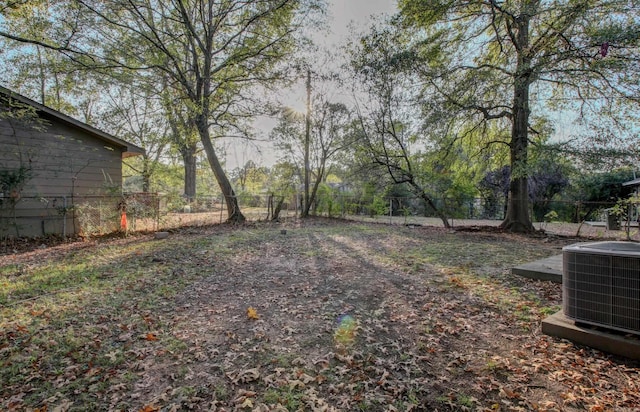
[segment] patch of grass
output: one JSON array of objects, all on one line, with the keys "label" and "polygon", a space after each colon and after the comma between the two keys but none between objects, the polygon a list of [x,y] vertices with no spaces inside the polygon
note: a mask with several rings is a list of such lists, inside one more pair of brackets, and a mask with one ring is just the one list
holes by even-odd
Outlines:
[{"label": "patch of grass", "polygon": [[[394,405],[401,411],[420,404],[437,407],[436,397],[461,387],[468,392],[441,396],[442,409],[470,409],[483,407],[481,390],[469,383],[468,359],[478,354],[472,342],[480,342],[485,351],[476,357],[475,370],[483,370],[487,337],[496,338],[496,348],[505,338],[491,329],[494,321],[502,327],[508,315],[531,322],[549,306],[548,300],[517,288],[503,274],[487,273],[486,266],[517,260],[518,246],[492,238],[486,242],[443,232],[428,234],[409,229],[312,221],[289,229],[285,237],[273,226],[250,225],[242,230],[225,227],[220,231],[171,236],[171,241],[135,241],[102,245],[50,260],[0,268],[0,282],[22,281],[15,291],[5,293],[0,312],[0,399],[7,399],[15,393],[26,393],[23,410],[41,408],[50,397],[65,398],[90,409],[138,409],[155,398],[162,409],[177,405],[198,411],[212,407],[233,410],[240,389],[250,391],[253,404],[281,405],[290,411],[307,409],[311,390],[323,401],[346,410],[382,410]],[[358,339],[350,350],[338,353],[332,340],[338,314],[349,312],[358,320]],[[263,379],[268,368],[278,369],[278,379],[270,384],[262,379],[232,382],[235,371],[257,369]],[[260,309],[260,320],[247,320],[245,309],[251,304]],[[488,359],[486,369],[500,374],[501,365]],[[448,367],[453,352],[470,355]],[[302,386],[288,384],[303,374],[309,375]],[[422,390],[431,380],[442,377],[443,384]],[[482,325],[482,338],[473,328]]]},{"label": "patch of grass", "polygon": [[171,353],[180,353],[185,351],[188,349],[188,345],[183,341],[170,335],[163,337],[162,342],[166,350]]},{"label": "patch of grass", "polygon": [[287,368],[292,366],[292,361],[294,360],[294,356],[290,354],[287,354],[279,353],[270,358],[270,363],[274,366]]},{"label": "patch of grass", "polygon": [[288,410],[291,411],[296,411],[303,407],[303,399],[304,394],[302,392],[286,387],[279,387],[281,388],[270,389],[265,392],[263,396],[264,402],[269,405],[273,405],[280,404]]},{"label": "patch of grass", "polygon": [[196,387],[190,386],[182,386],[173,391],[176,392],[180,394],[181,396],[186,397],[191,397],[195,395],[198,391]]},{"label": "patch of grass", "polygon": [[554,314],[561,310],[563,308],[559,305],[553,305],[551,306],[545,307],[541,307],[539,311],[539,312],[542,317],[546,317]]},{"label": "patch of grass", "polygon": [[444,282],[438,282],[437,286],[444,291],[461,293],[469,293],[484,300],[488,304],[498,309],[504,314],[522,322],[532,322],[538,319],[543,303],[539,297],[531,293],[512,286],[504,278],[487,276],[476,272],[468,267],[454,267],[444,269]]},{"label": "patch of grass", "polygon": [[[185,343],[162,334],[159,343],[139,338],[150,329],[140,311],[156,311],[195,279],[204,275],[192,269],[183,277],[173,277],[173,269],[164,262],[150,262],[149,256],[165,256],[187,269],[200,263],[192,261],[192,256],[178,256],[174,259],[161,241],[126,245],[122,247],[112,246],[68,255],[64,258],[34,263],[22,269],[17,280],[10,278],[18,267],[11,265],[0,268],[0,282],[7,281],[11,286],[0,289],[0,344],[3,355],[0,359],[0,378],[7,390],[28,380],[39,389],[25,398],[29,405],[35,406],[58,393],[87,393],[81,400],[82,405],[91,405],[95,400],[91,394],[107,391],[106,386],[118,385],[120,379],[127,385],[139,379],[138,374],[126,370],[134,363],[147,356],[147,347],[164,345],[169,352],[184,352],[187,348]],[[201,248],[211,247],[211,241],[200,241]],[[163,324],[156,322],[153,327],[162,329]],[[76,395],[73,402],[80,402],[80,396]],[[111,377],[104,381],[106,372]],[[181,251],[186,245],[177,245]]]},{"label": "patch of grass", "polygon": [[456,234],[447,234],[439,237],[437,242],[430,242],[398,250],[395,259],[405,259],[411,262],[427,263],[438,266],[449,267],[465,267],[469,268],[515,266],[521,263],[548,256],[550,252],[546,252],[533,248],[527,249],[522,247],[518,242],[509,241],[497,237],[481,241],[475,238],[466,238]]},{"label": "patch of grass", "polygon": [[64,265],[54,264],[46,265],[30,270],[18,277],[8,282],[4,281],[6,287],[0,288],[0,305],[6,305],[10,303],[52,293],[67,289],[86,287],[93,285],[98,281],[98,268],[92,266],[84,262],[77,262]]},{"label": "patch of grass", "polygon": [[470,408],[474,406],[475,404],[475,399],[472,397],[468,395],[462,394],[458,394],[456,398],[456,400],[457,404]]},{"label": "patch of grass", "polygon": [[515,311],[514,316],[519,320],[526,322],[528,322],[532,320],[532,311],[531,307],[527,305],[527,301],[519,304],[515,305]]},{"label": "patch of grass", "polygon": [[9,264],[4,266],[0,266],[0,276],[5,277],[19,277],[22,273],[22,269],[21,265],[15,264]]},{"label": "patch of grass", "polygon": [[461,393],[455,394],[454,393],[444,396],[439,396],[436,400],[441,403],[445,404],[456,410],[461,407],[468,408],[472,408],[475,406],[476,402],[474,398],[468,395]]},{"label": "patch of grass", "polygon": [[228,399],[229,399],[229,392],[226,386],[222,384],[218,384],[214,386],[214,390],[213,391],[216,399],[220,401],[224,401]]},{"label": "patch of grass", "polygon": [[309,257],[318,257],[323,255],[322,251],[318,249],[314,250],[307,250],[303,252],[304,256]]}]

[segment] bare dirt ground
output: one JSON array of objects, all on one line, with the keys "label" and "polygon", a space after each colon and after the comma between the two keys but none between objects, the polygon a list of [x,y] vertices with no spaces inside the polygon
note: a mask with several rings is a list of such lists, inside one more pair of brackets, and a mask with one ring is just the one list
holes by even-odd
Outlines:
[{"label": "bare dirt ground", "polygon": [[0,410],[120,410],[143,411],[202,410],[233,411],[435,411],[458,410],[503,411],[640,410],[640,364],[540,334],[540,320],[561,307],[561,286],[511,276],[510,270],[514,265],[560,253],[561,247],[577,240],[558,236],[523,237],[496,232],[447,230],[433,227],[405,227],[327,219],[292,220],[281,224],[257,223],[239,227],[217,226],[177,230],[161,242],[148,235],[60,245],[0,256],[0,380]]}]

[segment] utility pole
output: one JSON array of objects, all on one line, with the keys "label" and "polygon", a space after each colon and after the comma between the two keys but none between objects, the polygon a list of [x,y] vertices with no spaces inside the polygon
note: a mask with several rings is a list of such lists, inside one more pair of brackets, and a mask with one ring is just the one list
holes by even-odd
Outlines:
[{"label": "utility pole", "polygon": [[310,197],[309,189],[310,183],[310,161],[309,157],[310,147],[311,117],[311,70],[307,68],[307,76],[306,89],[307,93],[306,112],[306,128],[304,150],[305,148],[304,157],[305,170],[304,173],[304,203],[301,217],[308,217],[310,209],[310,203],[309,205]]}]

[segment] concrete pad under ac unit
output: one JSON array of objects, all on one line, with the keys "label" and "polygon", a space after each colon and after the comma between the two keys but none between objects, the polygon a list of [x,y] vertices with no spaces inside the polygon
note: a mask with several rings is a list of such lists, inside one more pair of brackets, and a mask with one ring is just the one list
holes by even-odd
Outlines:
[{"label": "concrete pad under ac unit", "polygon": [[548,335],[566,339],[575,343],[591,347],[605,352],[632,359],[640,360],[640,336],[636,336],[631,334],[624,334],[595,327],[578,325],[572,320],[568,318],[560,311],[548,317],[542,321],[542,332]]}]

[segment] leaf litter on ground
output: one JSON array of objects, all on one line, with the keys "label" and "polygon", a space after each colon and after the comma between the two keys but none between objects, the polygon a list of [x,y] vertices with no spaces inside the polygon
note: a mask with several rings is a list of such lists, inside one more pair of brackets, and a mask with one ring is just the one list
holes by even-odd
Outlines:
[{"label": "leaf litter on ground", "polygon": [[177,231],[161,242],[148,235],[83,244],[68,244],[0,257],[0,409],[7,410],[217,410],[221,411],[478,410],[619,410],[640,408],[638,363],[541,334],[539,321],[561,307],[561,286],[514,277],[509,272],[514,265],[560,253],[561,247],[577,239],[527,237],[491,232],[457,232],[434,228],[408,228],[313,218],[277,224],[260,223],[237,227],[224,225]]}]

